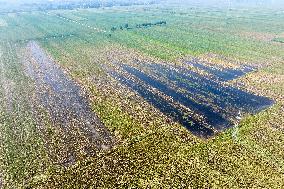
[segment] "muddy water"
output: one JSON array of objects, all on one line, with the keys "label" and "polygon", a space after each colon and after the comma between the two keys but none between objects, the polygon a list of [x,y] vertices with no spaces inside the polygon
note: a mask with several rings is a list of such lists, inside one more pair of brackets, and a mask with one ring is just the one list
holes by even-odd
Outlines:
[{"label": "muddy water", "polygon": [[[119,67],[117,72],[112,72],[111,75],[125,85],[135,91],[146,100],[162,112],[179,122],[196,135],[204,137],[209,137],[227,128],[231,127],[239,120],[236,118],[247,113],[254,114],[270,106],[274,103],[271,99],[255,95],[230,86],[225,85],[221,82],[239,77],[250,71],[250,68],[244,68],[241,70],[233,70],[227,69],[223,70],[219,70],[207,67],[196,62],[192,65],[207,72],[215,77],[208,78],[196,72],[180,66],[172,66],[160,64],[139,62],[134,62],[133,65],[127,65],[122,63],[118,63]],[[168,100],[150,90],[152,88],[167,96],[176,103],[191,110],[202,119],[198,119],[193,115],[187,115],[184,110],[172,105]]]},{"label": "muddy water", "polygon": [[[54,124],[59,126],[66,132],[66,136],[74,130],[79,129],[81,134],[99,149],[109,148],[111,146],[112,140],[109,132],[101,122],[97,115],[91,110],[90,103],[80,86],[67,76],[57,64],[47,56],[43,49],[35,42],[29,42],[27,46],[27,51],[31,60],[26,65],[28,74],[35,82],[36,97],[40,104],[42,106],[47,110]],[[89,148],[87,145],[85,148]],[[72,142],[70,142],[71,146]]]}]

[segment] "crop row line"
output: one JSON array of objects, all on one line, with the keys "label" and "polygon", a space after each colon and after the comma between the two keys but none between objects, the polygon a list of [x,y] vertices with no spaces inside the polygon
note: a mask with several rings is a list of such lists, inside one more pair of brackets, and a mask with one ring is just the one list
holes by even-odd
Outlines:
[{"label": "crop row line", "polygon": [[90,29],[92,29],[98,32],[106,33],[108,31],[101,29],[97,28],[92,26],[81,23],[75,20],[70,19],[59,15],[53,15],[47,12],[45,12],[46,15],[51,16],[56,16],[56,17],[64,20],[70,22],[74,22],[72,23],[78,24],[82,26],[86,27]]}]

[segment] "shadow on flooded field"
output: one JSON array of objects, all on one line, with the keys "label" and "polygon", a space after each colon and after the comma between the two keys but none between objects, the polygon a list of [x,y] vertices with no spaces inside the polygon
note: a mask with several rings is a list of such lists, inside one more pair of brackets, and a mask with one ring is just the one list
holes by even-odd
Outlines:
[{"label": "shadow on flooded field", "polygon": [[[35,42],[29,42],[27,46],[27,53],[29,58],[26,62],[26,67],[28,74],[35,82],[35,94],[37,103],[47,111],[50,117],[53,126],[62,131],[61,137],[63,148],[67,148],[64,158],[60,157],[61,163],[68,164],[76,162],[76,155],[75,151],[81,150],[88,155],[93,155],[96,149],[106,149],[110,148],[112,144],[112,140],[109,132],[101,122],[97,115],[91,110],[90,103],[80,86],[67,76],[57,64],[47,56],[43,49]],[[48,146],[53,145],[51,140]],[[44,126],[47,123],[43,123]]]},{"label": "shadow on flooded field", "polygon": [[[222,83],[219,78],[208,78],[198,73],[181,66],[172,66],[154,63],[136,62],[130,65],[119,63],[114,65],[119,67],[114,71],[110,72],[113,77],[136,92],[147,101],[166,115],[171,117],[176,121],[183,125],[195,135],[207,138],[232,126],[239,121],[237,117],[247,113],[252,114],[256,113],[274,104],[274,102],[268,98],[255,95],[238,89],[231,86],[227,86]],[[202,66],[202,69],[214,73],[215,76],[223,77],[223,81],[239,77],[249,71],[248,67],[241,71],[235,70],[232,71],[228,69],[221,73],[221,70],[216,71]],[[188,109],[192,111],[192,115],[187,113]],[[194,62],[194,65],[199,64]]]}]

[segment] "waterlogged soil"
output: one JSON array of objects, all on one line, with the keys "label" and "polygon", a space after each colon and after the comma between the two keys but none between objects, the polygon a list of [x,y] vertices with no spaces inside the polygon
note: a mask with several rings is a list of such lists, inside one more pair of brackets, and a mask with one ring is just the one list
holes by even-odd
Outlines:
[{"label": "waterlogged soil", "polygon": [[[74,151],[78,151],[78,148],[88,154],[93,154],[93,148],[100,149],[109,149],[112,145],[112,138],[109,132],[97,116],[92,110],[90,106],[90,103],[84,90],[63,71],[44,51],[36,42],[29,42],[27,46],[27,61],[25,61],[25,65],[28,76],[32,78],[35,84],[35,96],[38,106],[41,106],[48,113],[51,120],[51,125],[58,128],[63,134],[61,139],[63,142],[63,148],[68,148],[64,158],[61,162],[66,163],[72,163],[77,159]],[[52,141],[47,146],[53,145]],[[82,138],[85,142],[80,141]]]},{"label": "waterlogged soil", "polygon": [[[181,66],[172,66],[168,64],[144,62],[134,61],[130,64],[118,62],[113,62],[113,68],[108,71],[111,76],[140,95],[149,103],[166,115],[170,117],[184,126],[195,135],[207,138],[212,136],[228,128],[232,127],[239,122],[242,117],[248,114],[255,114],[273,105],[273,100],[244,91],[226,84],[226,81],[238,78],[254,69],[248,66],[244,66],[239,69],[224,68],[208,66],[195,59],[190,62],[186,62]],[[187,65],[194,66],[194,70],[190,69]]]}]

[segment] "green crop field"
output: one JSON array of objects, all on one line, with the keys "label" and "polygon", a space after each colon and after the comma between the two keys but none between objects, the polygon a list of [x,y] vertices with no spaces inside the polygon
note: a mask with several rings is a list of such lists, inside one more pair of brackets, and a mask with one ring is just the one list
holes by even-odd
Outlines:
[{"label": "green crop field", "polygon": [[[284,182],[284,7],[273,7],[257,6],[252,8],[170,3],[89,8],[5,11],[1,7],[0,22],[0,188],[263,188],[284,188]],[[99,137],[103,137],[106,141],[98,143]],[[91,129],[92,124],[96,126],[96,132]],[[238,113],[242,115],[241,119],[237,119]],[[231,78],[227,74],[236,74]],[[195,124],[200,124],[197,130]]]}]

